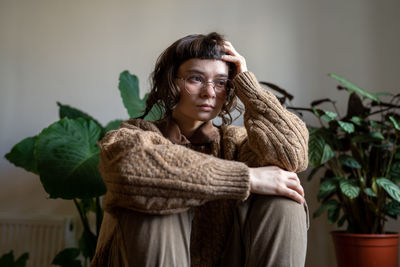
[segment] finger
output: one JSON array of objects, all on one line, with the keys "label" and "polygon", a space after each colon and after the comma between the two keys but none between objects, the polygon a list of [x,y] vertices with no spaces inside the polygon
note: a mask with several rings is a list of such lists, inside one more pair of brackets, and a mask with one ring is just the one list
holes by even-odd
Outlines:
[{"label": "finger", "polygon": [[225,52],[228,52],[226,53],[234,55],[238,56],[240,55],[235,49],[232,45],[224,45]]},{"label": "finger", "polygon": [[285,196],[301,204],[303,204],[305,201],[304,197],[301,195],[296,191],[288,189],[284,195]]},{"label": "finger", "polygon": [[296,191],[297,192],[302,196],[304,197],[304,190],[300,183],[298,181],[292,180],[288,180],[287,183],[287,187],[291,189]]},{"label": "finger", "polygon": [[240,64],[241,63],[241,59],[239,57],[230,55],[224,55],[220,58],[225,61],[230,62],[237,64]]}]

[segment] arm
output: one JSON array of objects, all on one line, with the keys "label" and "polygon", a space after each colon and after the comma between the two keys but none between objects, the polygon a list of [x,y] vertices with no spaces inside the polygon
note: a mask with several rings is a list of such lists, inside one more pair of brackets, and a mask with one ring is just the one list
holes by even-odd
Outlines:
[{"label": "arm", "polygon": [[[304,123],[294,114],[286,110],[272,93],[262,88],[259,84],[255,76],[250,72],[244,72],[237,75],[234,81],[237,95],[243,103],[245,107],[244,122],[247,132],[247,139],[244,143],[239,154],[245,157],[249,155],[248,150],[252,151],[256,156],[256,162],[252,159],[252,165],[259,166],[263,166],[274,165],[286,170],[293,172],[300,172],[307,168],[308,162],[308,132]],[[242,157],[242,161],[251,160]]]},{"label": "arm", "polygon": [[229,128],[225,129],[224,149],[232,151],[227,158],[246,162],[250,167],[250,189],[252,193],[286,196],[300,203],[304,202],[304,192],[296,173],[305,169],[308,164],[308,132],[304,123],[295,115],[289,112],[282,106],[274,95],[261,87],[253,74],[247,71],[245,59],[233,47],[230,43],[226,41],[225,48],[228,55],[222,57],[224,61],[235,63],[237,71],[233,81],[235,85],[237,97],[245,104],[244,120],[246,131]]},{"label": "arm", "polygon": [[249,193],[249,171],[247,166],[243,163],[225,160],[191,150],[180,145],[175,145],[161,135],[156,126],[151,123],[140,120],[133,120],[123,124],[119,130],[112,131],[105,136],[100,145],[101,149],[100,156],[100,170],[108,188],[104,203],[105,209],[109,211],[115,208],[126,208],[142,212],[156,214],[165,214],[174,213],[186,210],[191,207],[201,205],[208,201],[218,199],[246,199]]}]

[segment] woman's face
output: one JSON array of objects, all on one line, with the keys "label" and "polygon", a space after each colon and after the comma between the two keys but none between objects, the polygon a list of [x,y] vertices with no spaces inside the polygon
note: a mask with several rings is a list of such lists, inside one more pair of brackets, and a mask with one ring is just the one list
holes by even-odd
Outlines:
[{"label": "woman's face", "polygon": [[[220,87],[222,82],[228,78],[228,73],[229,69],[227,63],[221,60],[207,59],[200,59],[194,58],[184,62],[178,69],[178,79],[175,80],[180,90],[180,98],[176,107],[173,111],[173,117],[181,123],[184,123],[194,125],[211,120],[219,115],[226,98],[226,90],[214,90],[215,84],[216,82]],[[190,88],[188,79],[194,82],[203,80],[207,82],[205,87],[196,91],[185,90],[185,81],[182,79],[186,79],[186,88]]]}]

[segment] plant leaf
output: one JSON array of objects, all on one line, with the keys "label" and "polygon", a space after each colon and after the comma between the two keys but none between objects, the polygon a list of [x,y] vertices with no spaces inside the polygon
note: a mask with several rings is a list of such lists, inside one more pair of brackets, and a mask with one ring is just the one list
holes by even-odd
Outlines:
[{"label": "plant leaf", "polygon": [[345,216],[344,214],[339,220],[337,224],[339,226],[337,227],[342,227],[347,218],[346,214]]},{"label": "plant leaf", "polygon": [[367,134],[362,134],[355,136],[351,138],[351,141],[357,143],[363,143],[376,142],[385,139],[381,132],[370,132]]},{"label": "plant leaf", "polygon": [[396,216],[400,214],[400,202],[394,201],[390,201],[392,202],[387,203],[385,207],[385,209],[388,214],[392,216]]},{"label": "plant leaf", "polygon": [[37,168],[36,163],[36,159],[34,155],[34,149],[37,138],[37,136],[32,136],[34,137],[29,137],[24,139],[15,145],[13,147],[10,152],[5,155],[5,158],[16,166],[23,168],[27,171],[35,174],[39,174]]},{"label": "plant leaf", "polygon": [[340,127],[344,131],[348,133],[353,133],[355,129],[354,124],[348,122],[338,121],[338,123]]},{"label": "plant leaf", "polygon": [[60,119],[65,118],[73,119],[82,118],[86,120],[91,120],[93,121],[102,128],[102,125],[95,119],[91,116],[84,112],[76,108],[72,107],[68,105],[61,104],[60,102],[56,102],[59,107],[59,115]]},{"label": "plant leaf", "polygon": [[321,116],[321,120],[322,119],[329,123],[330,121],[334,120],[337,116],[337,114],[333,112],[324,110],[323,109],[324,115]]},{"label": "plant leaf", "polygon": [[396,130],[399,131],[400,131],[400,126],[399,124],[393,116],[389,116],[389,118],[393,124]]},{"label": "plant leaf", "polygon": [[165,112],[163,108],[161,108],[158,104],[154,105],[150,111],[146,116],[144,119],[145,120],[154,121],[158,120],[162,118],[164,113]]},{"label": "plant leaf", "polygon": [[113,130],[118,129],[120,125],[123,121],[124,120],[112,120],[114,121],[110,121],[104,128],[104,134],[105,134],[110,131]]},{"label": "plant leaf", "polygon": [[391,181],[386,178],[383,177],[381,178],[376,179],[376,183],[380,186],[395,200],[399,202],[400,202],[400,191],[399,186],[398,186]]},{"label": "plant leaf", "polygon": [[355,158],[351,156],[347,155],[342,155],[339,157],[339,161],[340,161],[342,165],[352,168],[356,168],[357,169],[361,168],[361,166]]},{"label": "plant leaf", "polygon": [[99,148],[95,145],[100,136],[101,130],[99,126],[93,121],[87,121],[81,118],[73,119],[64,118],[44,129],[38,137],[35,150],[40,178],[44,188],[51,198],[62,198],[66,199],[79,198],[89,198],[103,195],[107,191],[98,169],[99,157]]},{"label": "plant leaf", "polygon": [[385,126],[383,125],[382,124],[372,120],[369,121],[369,122],[372,128],[379,129],[383,128]]},{"label": "plant leaf", "polygon": [[79,248],[81,249],[82,253],[85,257],[90,257],[88,258],[92,259],[95,253],[96,248],[97,238],[91,231],[88,231],[84,230],[79,241]]},{"label": "plant leaf", "polygon": [[322,182],[321,183],[319,188],[319,192],[317,196],[318,201],[327,197],[331,194],[335,192],[338,188],[338,182],[340,178],[334,177],[330,178],[328,178]]},{"label": "plant leaf", "polygon": [[333,210],[338,208],[339,207],[340,209],[340,205],[338,201],[334,199],[330,199],[323,203],[322,203],[318,210],[313,214],[313,218],[320,216],[324,211],[329,210]]},{"label": "plant leaf", "polygon": [[376,195],[372,189],[370,188],[365,188],[364,191],[364,193],[368,195],[368,196],[375,197],[376,197]]},{"label": "plant leaf", "polygon": [[[27,252],[25,253],[23,253],[15,262],[15,263],[14,267],[25,267],[29,258],[29,253]],[[2,266],[1,263],[0,266]]]},{"label": "plant leaf", "polygon": [[52,265],[57,265],[63,267],[82,267],[81,262],[76,258],[80,255],[80,250],[77,248],[66,248],[57,254],[53,260]]},{"label": "plant leaf", "polygon": [[357,116],[353,116],[351,119],[352,122],[357,125],[360,126],[362,125],[362,118]]},{"label": "plant leaf", "polygon": [[364,97],[375,101],[379,103],[380,101],[379,97],[377,95],[367,92],[359,87],[348,81],[342,77],[336,74],[330,73],[329,76],[335,79],[343,84],[347,89],[350,93],[355,92]]},{"label": "plant leaf", "polygon": [[123,103],[130,117],[131,118],[135,118],[140,116],[144,113],[146,106],[146,102],[148,95],[147,93],[142,100],[140,97],[139,82],[137,76],[129,73],[129,71],[123,71],[120,75],[119,80],[119,84],[118,88],[119,88]]},{"label": "plant leaf", "polygon": [[360,192],[360,188],[357,184],[355,180],[349,180],[345,179],[340,181],[340,188],[343,194],[350,198],[351,199],[357,198]]},{"label": "plant leaf", "polygon": [[309,160],[311,165],[315,167],[323,164],[335,156],[335,154],[332,150],[331,148],[319,134],[315,132],[310,132],[309,147]]},{"label": "plant leaf", "polygon": [[332,209],[328,209],[328,219],[329,223],[333,224],[338,220],[340,212],[340,206],[334,206],[336,207]]},{"label": "plant leaf", "polygon": [[390,172],[390,177],[392,178],[399,177],[400,179],[400,161],[396,161],[391,165]]}]

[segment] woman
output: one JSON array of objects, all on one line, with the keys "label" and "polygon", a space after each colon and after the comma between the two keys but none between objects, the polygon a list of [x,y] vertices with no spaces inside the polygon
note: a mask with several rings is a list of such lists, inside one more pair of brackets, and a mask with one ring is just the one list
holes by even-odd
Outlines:
[{"label": "woman", "polygon": [[[118,130],[109,132],[101,142],[101,156],[100,169],[107,186],[107,193],[104,199],[105,214],[95,255],[91,266],[304,266],[306,249],[307,213],[304,204],[304,193],[296,173],[307,168],[307,151],[308,133],[303,121],[282,107],[275,96],[261,87],[252,73],[247,70],[245,59],[226,41],[217,32],[206,35],[189,35],[175,42],[158,58],[152,78],[153,86],[148,99],[144,117],[155,104],[165,109],[165,115],[160,121],[152,122],[136,119],[122,123]],[[237,107],[237,96],[245,106],[244,127],[231,126],[231,111]],[[210,121],[219,115],[222,119],[223,125],[217,128]]]}]

